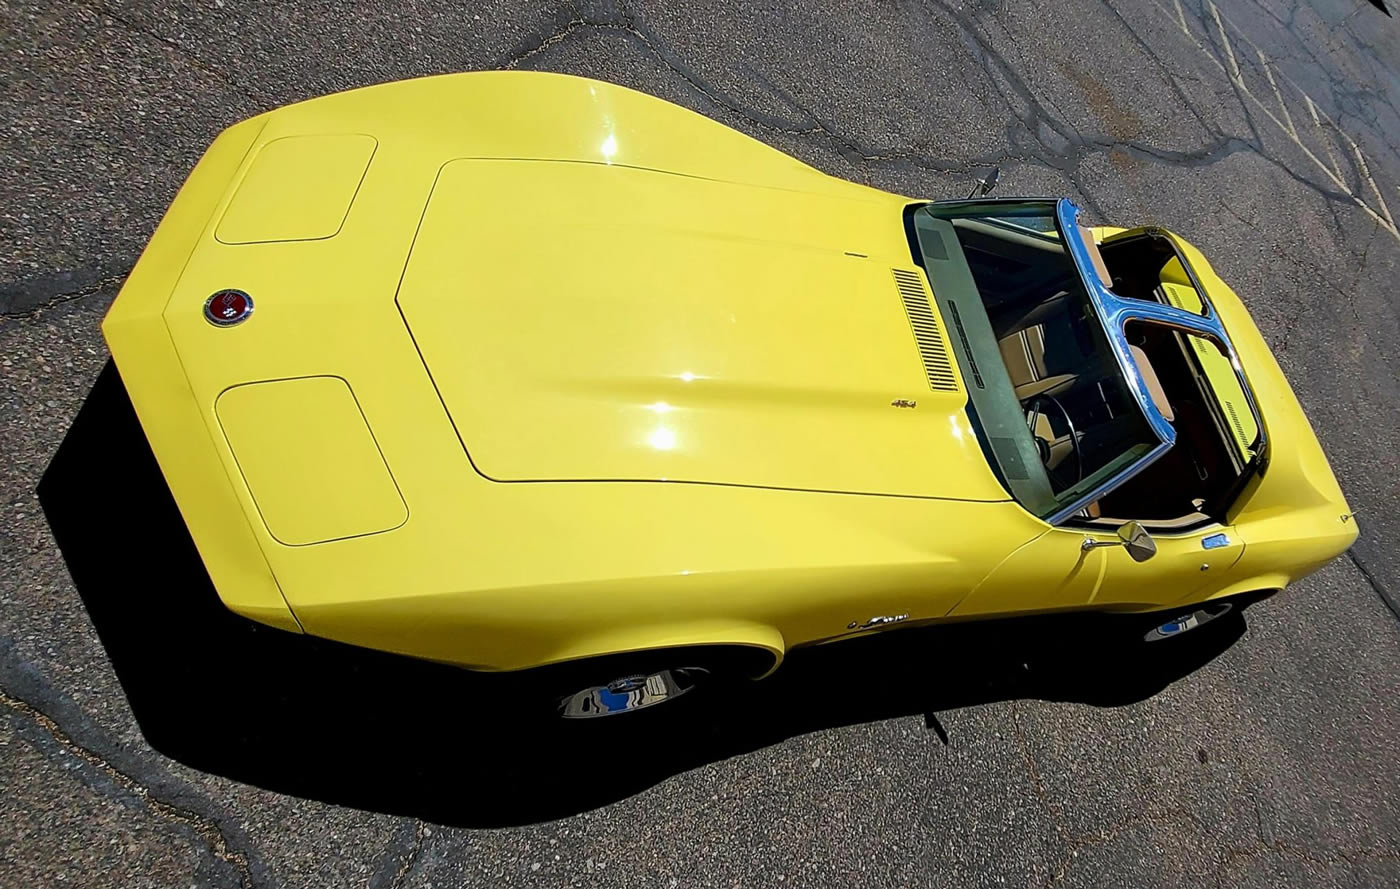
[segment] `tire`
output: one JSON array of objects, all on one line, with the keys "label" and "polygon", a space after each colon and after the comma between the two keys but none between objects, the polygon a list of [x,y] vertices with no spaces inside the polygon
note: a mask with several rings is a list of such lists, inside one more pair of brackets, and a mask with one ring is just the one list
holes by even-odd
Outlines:
[{"label": "tire", "polygon": [[1157,621],[1143,634],[1142,639],[1145,643],[1161,643],[1181,636],[1210,625],[1223,618],[1240,615],[1233,601],[1220,601],[1203,603],[1187,610],[1174,614],[1165,620],[1161,620],[1162,615],[1157,615]]},{"label": "tire", "polygon": [[655,710],[674,712],[679,710],[683,700],[693,704],[718,687],[764,674],[772,664],[772,655],[757,649],[727,648],[696,646],[623,655],[582,662],[567,669],[556,684],[555,708],[557,717],[570,720],[591,720]]}]

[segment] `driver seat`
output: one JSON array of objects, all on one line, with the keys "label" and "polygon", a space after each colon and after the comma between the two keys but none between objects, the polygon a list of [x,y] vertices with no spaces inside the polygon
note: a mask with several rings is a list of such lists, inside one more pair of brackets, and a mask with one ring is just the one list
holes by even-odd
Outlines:
[{"label": "driver seat", "polygon": [[[1060,356],[1060,360],[1055,360],[1055,353],[1064,351],[1064,346],[1069,345],[1073,353],[1079,351],[1068,321],[1068,292],[1062,291],[1037,304],[1019,318],[1005,320],[1012,329],[999,338],[998,345],[1017,397],[1022,403],[1037,395],[1057,396],[1072,389],[1080,375],[1065,364],[1064,358],[1069,357],[1071,365],[1082,365],[1082,354],[1076,362],[1073,356]],[[1051,341],[1052,347],[1047,350],[1047,339]]]}]

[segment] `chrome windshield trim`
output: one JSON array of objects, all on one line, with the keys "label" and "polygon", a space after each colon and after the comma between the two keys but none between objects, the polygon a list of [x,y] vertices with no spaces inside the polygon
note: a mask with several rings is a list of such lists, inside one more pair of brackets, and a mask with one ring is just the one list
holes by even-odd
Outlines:
[{"label": "chrome windshield trim", "polygon": [[[1125,378],[1150,427],[1160,442],[1169,446],[1175,443],[1175,429],[1153,402],[1145,381],[1133,360],[1123,328],[1130,308],[1124,300],[1111,293],[1099,279],[1092,257],[1081,235],[1078,223],[1080,209],[1072,202],[1063,198],[1056,201],[1056,216],[1069,251],[1079,272],[1081,281],[1096,311]],[[1181,312],[1173,307],[1159,306],[1166,311]],[[1143,303],[1148,310],[1160,307],[1149,303]]]},{"label": "chrome windshield trim", "polygon": [[1047,518],[1048,524],[1057,525],[1141,472],[1173,446],[1176,440],[1176,430],[1156,406],[1131,354],[1123,326],[1129,321],[1138,320],[1163,324],[1185,332],[1204,335],[1224,348],[1258,424],[1259,435],[1256,453],[1264,454],[1264,427],[1253,394],[1228,334],[1186,259],[1173,247],[1209,314],[1200,315],[1168,305],[1120,297],[1099,280],[1093,259],[1080,231],[1078,220],[1080,208],[1068,199],[1060,198],[1055,205],[1055,214],[1066,244],[1126,380],[1159,444],[1136,462]]},{"label": "chrome windshield trim", "polygon": [[1079,498],[1047,517],[1045,521],[1052,526],[1057,525],[1069,518],[1117,487],[1125,483],[1148,467],[1167,452],[1173,446],[1169,443],[1162,443],[1134,463]]}]

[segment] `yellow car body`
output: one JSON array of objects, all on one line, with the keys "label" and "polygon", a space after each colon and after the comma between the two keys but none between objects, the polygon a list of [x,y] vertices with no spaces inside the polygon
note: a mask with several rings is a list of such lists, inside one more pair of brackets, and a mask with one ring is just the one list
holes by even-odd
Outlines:
[{"label": "yellow car body", "polygon": [[[228,608],[266,625],[482,670],[510,670],[613,653],[701,645],[756,647],[776,665],[791,647],[844,638],[893,625],[1075,609],[1148,611],[1288,585],[1342,552],[1357,535],[1349,509],[1302,409],[1242,303],[1195,249],[1178,240],[1232,338],[1270,442],[1269,460],[1221,521],[1182,532],[1153,530],[1158,557],[1138,564],[1120,547],[1083,549],[1085,537],[1112,543],[1112,532],[1051,525],[1021,507],[993,473],[969,417],[964,376],[947,356],[949,329],[911,252],[901,213],[917,201],[833,178],[705,117],[616,85],[545,73],[460,74],[377,86],[292,105],[235,125],[219,136],[182,188],[102,324],[122,379],[215,587]],[[225,288],[249,294],[257,309],[236,326],[210,324],[204,303]],[[1204,552],[1202,539],[1223,532],[1229,546]],[[914,303],[928,323],[910,331]]]}]

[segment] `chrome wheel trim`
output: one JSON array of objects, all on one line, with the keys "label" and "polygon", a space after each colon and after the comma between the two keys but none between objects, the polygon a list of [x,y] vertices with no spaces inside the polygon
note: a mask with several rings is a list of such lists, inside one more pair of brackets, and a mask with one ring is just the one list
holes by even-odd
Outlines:
[{"label": "chrome wheel trim", "polygon": [[1230,602],[1223,602],[1209,604],[1183,614],[1152,628],[1144,636],[1144,641],[1149,642],[1159,641],[1176,637],[1205,625],[1232,612],[1234,605]]},{"label": "chrome wheel trim", "polygon": [[588,686],[562,698],[559,704],[560,715],[567,719],[594,719],[643,710],[680,698],[710,676],[710,671],[704,667],[688,666],[620,676],[603,685]]}]

